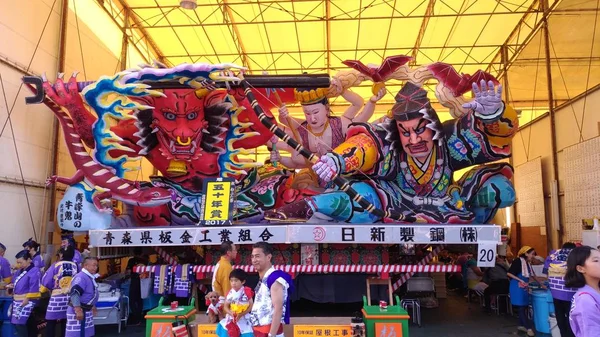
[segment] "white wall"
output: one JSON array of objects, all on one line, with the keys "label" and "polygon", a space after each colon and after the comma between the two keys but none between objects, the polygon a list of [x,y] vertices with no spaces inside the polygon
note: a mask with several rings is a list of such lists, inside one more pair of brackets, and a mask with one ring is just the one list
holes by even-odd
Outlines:
[{"label": "white wall", "polygon": [[[36,183],[42,183],[49,173],[52,148],[52,129],[53,117],[43,105],[25,105],[24,98],[30,93],[23,87],[17,96],[23,74],[1,63],[0,68],[9,108],[16,102],[11,117],[14,130],[14,135],[8,123],[0,139],[0,178],[10,180],[22,178],[17,160],[17,153],[12,139],[16,140],[17,147],[24,179]],[[38,73],[46,72],[55,76],[57,60],[60,8],[56,7],[51,11],[52,0],[40,0],[38,1],[0,1],[0,54],[27,67],[30,62],[46,21],[50,17],[31,66],[31,71]],[[45,201],[49,196],[44,188],[28,187],[29,207],[28,207],[23,186],[4,183],[0,183],[0,213],[2,217],[0,241],[7,246],[7,258],[12,259],[27,239],[34,236],[33,231],[34,226],[39,240],[41,236],[40,230],[46,214]],[[0,95],[0,128],[7,120],[7,109],[4,98]],[[31,209],[34,225],[30,221],[29,209]]]},{"label": "white wall", "polygon": [[[30,68],[33,73],[40,74],[45,73],[52,81],[56,78],[58,59],[61,1],[47,0],[29,0],[25,1],[0,1],[0,56],[27,67],[32,59],[36,43],[40,43]],[[14,129],[14,137],[8,124],[0,139],[0,180],[22,179],[12,138],[16,139],[24,179],[35,184],[42,184],[51,171],[53,126],[54,116],[44,105],[25,105],[24,98],[30,94],[26,88],[21,88],[11,118]],[[119,70],[122,35],[120,30],[94,0],[77,0],[77,10],[81,17],[77,23],[72,0],[70,6],[67,34],[66,76],[70,76],[73,71],[80,71],[79,80],[84,81],[84,69],[89,80],[114,73]],[[0,223],[0,241],[7,246],[7,258],[12,259],[25,240],[34,236],[29,211],[31,211],[39,242],[44,242],[41,227],[49,218],[48,203],[50,190],[37,187],[27,187],[30,204],[28,208],[23,186],[0,182],[0,213],[3,219]],[[0,62],[0,71],[6,91],[9,109],[15,99],[24,74]],[[61,136],[58,163],[58,175],[67,176],[73,175],[74,169]],[[130,54],[136,50],[130,47],[127,68],[136,65],[143,59],[139,54]],[[4,99],[0,95],[0,129],[7,119],[7,111]],[[143,172],[145,180],[152,173],[152,167],[146,161]],[[129,178],[134,179],[139,175],[133,171]],[[50,18],[44,31],[44,23]]]},{"label": "white wall", "polygon": [[[597,112],[600,107],[600,89],[588,94],[586,99],[581,98],[556,110],[555,115],[558,172],[559,191],[561,195],[564,191],[563,180],[571,173],[565,171],[562,159],[562,152],[565,148],[589,139],[599,136],[599,130],[600,116]],[[551,140],[551,126],[549,117],[544,117],[522,128],[515,136],[512,141],[513,157],[513,165],[516,167],[530,160],[540,157],[542,162],[544,196],[549,196],[551,192],[551,183],[555,180],[553,168]],[[546,222],[552,223],[550,198],[546,198]],[[559,196],[559,206],[562,211],[561,223],[566,224],[564,208],[564,196]],[[558,233],[554,229],[551,233],[554,249],[558,244]],[[576,122],[575,115],[582,130],[581,135]],[[558,228],[554,222],[552,228]],[[584,116],[584,100],[586,112]],[[520,207],[517,202],[517,212]]]}]

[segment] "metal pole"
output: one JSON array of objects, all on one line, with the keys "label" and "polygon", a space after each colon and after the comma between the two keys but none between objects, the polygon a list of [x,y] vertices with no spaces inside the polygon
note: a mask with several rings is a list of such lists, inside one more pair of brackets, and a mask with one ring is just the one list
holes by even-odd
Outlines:
[{"label": "metal pole", "polygon": [[[553,93],[550,45],[550,40],[548,22],[548,18],[550,11],[547,0],[542,0],[540,3],[541,8],[544,12],[542,30],[544,41],[546,64],[547,85],[548,93],[548,105],[551,128],[552,163],[553,165],[553,179],[558,181],[559,177],[557,154],[555,115],[555,111]],[[559,205],[558,210],[558,226],[560,234],[559,233],[558,240],[559,246],[562,245],[564,230],[564,226],[561,220],[562,218],[562,211]],[[546,228],[548,244],[548,249],[551,249],[552,245],[552,239],[551,234],[552,227],[546,221]],[[552,198],[557,198],[555,202],[559,202],[559,195],[553,195]]]},{"label": "metal pole", "polygon": [[[505,45],[503,45],[500,50],[500,54],[502,67],[502,81],[504,98],[504,102],[508,105],[510,104],[510,100],[508,72],[508,68],[510,67],[508,53],[508,47]],[[506,220],[511,226],[514,221],[512,220],[517,218],[517,208],[518,206],[516,202],[512,207],[511,218]],[[509,158],[509,164],[514,167],[512,154]]]},{"label": "metal pole", "polygon": [[123,29],[122,46],[119,63],[120,61],[120,70],[123,71],[127,69],[127,60],[129,41],[127,33],[127,29],[129,28],[129,20],[130,10],[126,8],[125,10],[124,8],[124,18]]},{"label": "metal pole", "polygon": [[[68,19],[69,5],[69,0],[62,0],[59,42],[57,73],[65,73],[65,66],[66,52]],[[53,144],[52,148],[53,152],[52,157],[52,175],[56,175],[58,172],[59,148],[59,123],[57,119],[53,117]],[[51,190],[49,205],[49,219],[48,223],[55,223],[56,196],[57,192],[56,184],[54,184]],[[46,237],[46,245],[50,245],[53,244],[53,235],[47,235],[46,222],[42,222],[42,232]]]}]

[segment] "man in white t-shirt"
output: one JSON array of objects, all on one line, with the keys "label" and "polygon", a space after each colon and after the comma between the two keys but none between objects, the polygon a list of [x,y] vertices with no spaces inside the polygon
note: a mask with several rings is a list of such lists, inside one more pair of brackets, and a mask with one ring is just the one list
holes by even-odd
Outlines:
[{"label": "man in white t-shirt", "polygon": [[289,324],[290,311],[289,304],[289,295],[293,289],[294,285],[290,275],[280,270],[275,269],[272,264],[273,252],[271,245],[266,242],[259,242],[254,244],[251,258],[253,264],[259,275],[259,282],[256,288],[256,294],[250,320],[253,326],[255,337],[283,337],[283,324]]}]

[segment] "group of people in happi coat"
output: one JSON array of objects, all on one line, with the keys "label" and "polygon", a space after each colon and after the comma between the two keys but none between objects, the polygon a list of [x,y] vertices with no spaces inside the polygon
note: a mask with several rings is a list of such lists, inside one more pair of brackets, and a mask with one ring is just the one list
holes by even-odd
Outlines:
[{"label": "group of people in happi coat", "polygon": [[235,260],[237,253],[236,246],[230,242],[224,242],[221,247],[222,256],[213,273],[213,291],[219,295],[219,302],[213,309],[209,308],[207,315],[212,318],[219,320],[216,331],[217,337],[276,337],[283,337],[283,324],[290,324],[290,295],[293,291],[294,285],[290,275],[280,270],[275,269],[272,262],[273,256],[273,249],[271,245],[265,242],[254,243],[251,258],[252,263],[259,275],[259,281],[254,291],[245,285],[247,274],[243,269],[232,269],[231,263]]},{"label": "group of people in happi coat", "polygon": [[[82,256],[77,250],[72,236],[63,235],[57,262],[51,263],[47,269],[40,253],[40,245],[31,238],[23,244],[23,250],[16,254],[16,264],[12,269],[10,264],[4,257],[7,248],[0,243],[0,274],[2,287],[8,290],[13,296],[11,315],[11,322],[15,329],[16,335],[20,337],[29,337],[38,336],[37,322],[33,317],[36,307],[40,307],[40,312],[45,311],[45,317],[46,322],[45,337],[53,337],[57,335],[68,337],[89,337],[94,336],[93,312],[99,296],[95,279],[98,268],[98,260],[94,257],[87,257],[82,260]],[[47,299],[48,307],[42,308],[46,303],[41,299]]]}]

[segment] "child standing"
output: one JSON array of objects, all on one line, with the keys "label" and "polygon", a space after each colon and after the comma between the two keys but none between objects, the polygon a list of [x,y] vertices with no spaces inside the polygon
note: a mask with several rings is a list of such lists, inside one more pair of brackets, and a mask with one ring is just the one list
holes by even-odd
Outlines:
[{"label": "child standing", "polygon": [[567,260],[567,270],[564,278],[566,287],[578,289],[572,300],[570,315],[570,325],[575,336],[578,337],[596,337],[600,335],[600,251],[587,246],[581,246],[573,249],[569,254]]},{"label": "child standing", "polygon": [[[248,287],[244,286],[247,278],[247,273],[241,269],[235,269],[231,272],[229,277],[231,288],[225,299],[224,310],[227,315],[217,326],[216,333],[218,337],[253,337],[253,330],[248,318],[248,313],[251,311],[253,303],[253,291]],[[236,324],[240,331],[234,331]]]}]

